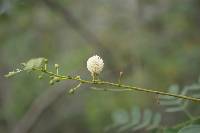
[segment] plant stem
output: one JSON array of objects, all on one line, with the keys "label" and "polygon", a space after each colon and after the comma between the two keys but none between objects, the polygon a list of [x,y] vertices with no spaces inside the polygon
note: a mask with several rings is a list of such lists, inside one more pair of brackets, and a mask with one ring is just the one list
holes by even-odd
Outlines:
[{"label": "plant stem", "polygon": [[88,80],[86,80],[79,78],[78,79],[74,77],[69,76],[65,76],[59,75],[58,74],[45,70],[36,68],[34,69],[45,73],[50,76],[53,76],[58,77],[62,80],[75,80],[81,82],[81,83],[92,84],[108,85],[122,88],[125,88],[126,91],[138,91],[150,93],[162,95],[165,95],[174,97],[183,99],[188,100],[195,102],[200,102],[200,99],[198,98],[191,97],[189,96],[174,94],[166,92],[158,91],[159,90],[148,89],[132,86],[116,83],[106,81],[96,80],[92,81]]}]

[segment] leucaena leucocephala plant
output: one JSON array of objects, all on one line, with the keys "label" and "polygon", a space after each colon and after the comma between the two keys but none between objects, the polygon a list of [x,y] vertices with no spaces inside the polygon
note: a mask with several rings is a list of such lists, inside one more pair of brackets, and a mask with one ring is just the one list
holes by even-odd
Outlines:
[{"label": "leucaena leucocephala plant", "polygon": [[[146,93],[150,93],[155,94],[158,96],[159,103],[164,106],[166,106],[166,112],[172,112],[183,111],[190,117],[191,117],[185,108],[192,102],[196,102],[194,103],[200,104],[200,100],[199,95],[187,95],[189,90],[199,90],[200,86],[195,85],[183,88],[180,93],[180,89],[175,85],[170,87],[168,91],[161,91],[154,89],[149,89],[137,87],[130,85],[125,84],[121,82],[123,72],[119,72],[119,77],[118,81],[114,82],[106,81],[99,78],[100,73],[103,71],[104,63],[102,58],[97,55],[94,55],[87,60],[87,68],[91,74],[91,80],[83,79],[80,75],[76,76],[66,75],[59,73],[60,66],[57,64],[54,65],[55,71],[48,70],[48,60],[45,58],[34,58],[24,63],[21,63],[21,68],[17,68],[16,70],[12,71],[5,75],[6,78],[11,77],[23,72],[36,72],[34,71],[40,72],[39,79],[43,78],[44,75],[48,76],[50,79],[49,83],[52,85],[61,81],[70,80],[78,81],[74,88],[70,89],[69,92],[71,94],[75,93],[77,89],[84,85],[84,84],[88,84],[92,85],[91,89],[102,91],[138,91]],[[143,120],[145,120],[145,116],[148,117],[148,122],[144,121],[144,124],[139,124],[140,118],[138,116],[142,115],[137,107],[133,107],[133,112],[134,118],[138,118],[138,122],[134,122],[140,126],[135,126],[134,130],[136,130],[147,127],[147,129],[154,129],[158,127],[158,122],[161,118],[160,114],[152,115],[153,113],[149,110],[144,111],[144,116]],[[174,129],[187,128],[185,129],[179,129],[183,131],[179,133],[186,133],[184,131],[192,129],[192,131],[200,131],[200,126],[192,125],[192,127],[184,127],[200,119],[191,118],[191,120],[181,124]],[[114,122],[120,124],[125,125],[125,127],[122,127],[118,130],[121,131],[125,130],[129,127],[134,126],[134,124],[130,125],[125,124],[126,121],[120,122],[121,118],[118,120],[117,118],[122,114],[122,118],[126,118],[125,111],[118,111],[118,113],[113,113],[118,115],[114,115]],[[96,88],[97,85],[101,85],[112,86],[112,90],[111,88],[100,89],[102,88]],[[150,119],[155,119],[152,124]],[[148,126],[149,123],[152,126]],[[193,132],[187,132],[190,133],[195,133]],[[151,114],[151,117],[149,115],[147,114]]]}]

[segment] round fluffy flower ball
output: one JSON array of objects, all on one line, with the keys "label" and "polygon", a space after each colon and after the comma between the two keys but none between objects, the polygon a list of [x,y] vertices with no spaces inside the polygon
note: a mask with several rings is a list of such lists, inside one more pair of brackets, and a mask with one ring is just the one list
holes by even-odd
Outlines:
[{"label": "round fluffy flower ball", "polygon": [[104,64],[102,59],[97,55],[90,57],[87,61],[87,69],[93,74],[98,74],[103,70]]}]

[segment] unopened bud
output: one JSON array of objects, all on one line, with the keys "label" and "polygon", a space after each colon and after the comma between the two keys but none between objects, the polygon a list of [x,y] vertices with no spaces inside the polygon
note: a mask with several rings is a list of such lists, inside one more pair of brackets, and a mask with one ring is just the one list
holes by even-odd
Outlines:
[{"label": "unopened bud", "polygon": [[47,65],[48,62],[48,59],[44,59],[44,61]]},{"label": "unopened bud", "polygon": [[55,68],[59,68],[59,65],[57,64],[54,65]]},{"label": "unopened bud", "polygon": [[120,72],[120,78],[123,74],[123,72]]},{"label": "unopened bud", "polygon": [[58,77],[54,77],[54,79],[52,79],[56,82],[59,82],[60,80],[60,78]]},{"label": "unopened bud", "polygon": [[54,84],[54,80],[50,80],[49,84],[52,85]]},{"label": "unopened bud", "polygon": [[72,94],[76,91],[74,89],[70,89],[69,92],[71,94]]}]

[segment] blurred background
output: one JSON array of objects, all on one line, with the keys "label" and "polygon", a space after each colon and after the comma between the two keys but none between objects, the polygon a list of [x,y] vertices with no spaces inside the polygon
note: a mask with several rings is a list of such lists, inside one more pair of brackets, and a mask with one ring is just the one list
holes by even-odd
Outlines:
[{"label": "blurred background", "polygon": [[[4,74],[18,67],[20,63],[36,57],[44,57],[49,59],[49,69],[55,71],[52,66],[56,63],[60,64],[60,73],[64,74],[75,75],[80,74],[82,78],[91,79],[90,74],[86,67],[86,61],[92,55],[97,54],[103,58],[105,63],[105,67],[100,77],[105,80],[116,82],[121,71],[123,72],[122,82],[128,84],[140,87],[151,88],[164,91],[172,84],[179,84],[180,86],[189,85],[197,81],[200,73],[200,0],[83,0],[1,0],[0,3],[0,107],[0,133],[101,133],[112,124],[112,114],[115,110],[122,109],[130,111],[133,106],[138,106],[142,109],[149,108],[163,115],[162,125],[170,126],[177,122],[186,119],[183,114],[169,114],[162,112],[163,109],[156,102],[155,95],[141,93],[141,92],[102,92],[90,90],[88,86],[83,86],[73,95],[68,95],[68,90],[75,86],[76,82],[67,81],[51,86],[48,84],[49,80],[48,77],[38,81],[38,75],[34,73],[24,73],[8,80],[3,77]],[[115,132],[115,129],[109,132]]]}]

